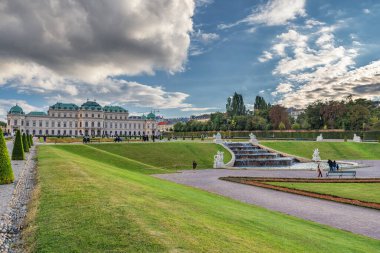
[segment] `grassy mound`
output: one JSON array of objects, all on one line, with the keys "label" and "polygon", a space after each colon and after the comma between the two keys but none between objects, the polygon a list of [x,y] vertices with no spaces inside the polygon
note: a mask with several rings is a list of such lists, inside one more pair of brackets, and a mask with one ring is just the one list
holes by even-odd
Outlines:
[{"label": "grassy mound", "polygon": [[178,143],[151,143],[117,144],[108,144],[92,145],[92,147],[125,157],[160,168],[173,169],[190,169],[192,166],[192,161],[194,160],[198,163],[198,168],[213,168],[213,157],[217,152],[219,150],[224,152],[224,158],[225,164],[231,160],[231,154],[221,146],[210,143],[202,143],[180,142]]},{"label": "grassy mound", "polygon": [[60,145],[55,146],[40,146],[38,159],[39,167],[39,197],[31,210],[37,210],[35,219],[27,232],[26,237],[30,244],[31,249],[37,252],[203,252],[350,252],[356,251],[375,252],[380,246],[380,241],[368,238],[264,209],[203,191],[155,178],[136,171],[147,173],[163,170],[106,151],[82,145]]},{"label": "grassy mound", "polygon": [[376,203],[380,203],[380,183],[297,183],[273,182],[268,183],[270,184],[295,189],[303,190],[313,192],[332,195],[336,196],[341,197]]},{"label": "grassy mound", "polygon": [[1,127],[0,130],[0,184],[8,184],[13,182],[14,180],[14,176],[8,151],[3,133]]},{"label": "grassy mound", "polygon": [[281,141],[275,142],[270,141],[264,142],[264,141],[259,144],[261,144],[273,149],[290,154],[311,159],[314,149],[317,148],[319,149],[321,158],[324,160],[330,159],[333,160],[380,160],[380,143],[365,143],[343,142],[317,142],[295,141]]}]

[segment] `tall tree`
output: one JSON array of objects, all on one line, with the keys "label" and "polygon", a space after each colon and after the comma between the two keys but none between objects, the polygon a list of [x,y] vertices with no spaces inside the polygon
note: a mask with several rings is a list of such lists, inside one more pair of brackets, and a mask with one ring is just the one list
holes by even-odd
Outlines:
[{"label": "tall tree", "polygon": [[0,129],[0,184],[8,184],[13,182],[14,180],[14,176],[8,151],[6,145],[5,139],[1,127]]},{"label": "tall tree", "polygon": [[242,95],[235,92],[233,96],[228,98],[227,101],[226,108],[227,114],[229,117],[246,115],[247,113],[246,109]]},{"label": "tall tree", "polygon": [[290,129],[289,117],[288,113],[285,107],[283,107],[279,105],[274,105],[276,106],[272,106],[269,112],[269,115],[272,126],[275,129],[279,129],[280,123],[282,128],[284,125],[286,129]]},{"label": "tall tree", "polygon": [[254,109],[257,110],[261,110],[268,109],[269,105],[270,104],[267,104],[264,98],[260,96],[256,96],[254,104]]},{"label": "tall tree", "polygon": [[29,152],[29,146],[26,134],[24,132],[22,135],[22,140],[23,144],[24,152]]}]

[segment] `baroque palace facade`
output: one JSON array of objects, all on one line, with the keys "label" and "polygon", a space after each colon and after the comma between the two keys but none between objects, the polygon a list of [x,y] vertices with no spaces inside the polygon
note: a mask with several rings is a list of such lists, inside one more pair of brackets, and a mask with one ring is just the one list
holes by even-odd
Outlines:
[{"label": "baroque palace facade", "polygon": [[27,133],[39,136],[83,136],[87,135],[92,136],[128,136],[159,135],[157,128],[156,116],[151,112],[146,116],[130,116],[127,110],[119,106],[105,106],[103,107],[94,101],[88,101],[80,106],[70,103],[57,103],[49,108],[48,112],[32,112],[25,114],[22,108],[17,105],[12,107],[7,114],[7,134],[13,134],[17,129],[23,133]]}]

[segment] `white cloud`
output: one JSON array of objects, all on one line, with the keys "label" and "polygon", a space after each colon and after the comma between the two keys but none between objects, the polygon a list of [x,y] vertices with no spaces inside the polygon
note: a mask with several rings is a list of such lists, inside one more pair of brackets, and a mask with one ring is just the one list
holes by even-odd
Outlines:
[{"label": "white cloud", "polygon": [[287,106],[302,107],[318,99],[341,99],[350,94],[359,97],[370,98],[377,98],[380,91],[380,61],[376,61],[365,66],[355,69],[355,60],[359,53],[361,43],[357,41],[357,36],[351,35],[352,45],[339,45],[338,41],[335,37],[335,31],[340,28],[340,24],[328,26],[317,22],[313,22],[315,25],[306,24],[302,27],[292,27],[286,32],[278,35],[271,48],[263,53],[268,52],[272,54],[272,59],[278,61],[273,71],[274,75],[279,77],[282,81],[271,94],[279,99],[278,102]]},{"label": "white cloud", "polygon": [[306,16],[305,4],[306,0],[269,0],[267,3],[259,6],[252,11],[252,13],[243,19],[231,24],[221,24],[217,27],[220,29],[227,29],[240,24],[244,23],[252,25],[259,24],[270,26],[284,25],[298,17],[302,17]]},{"label": "white cloud", "polygon": [[273,58],[272,54],[270,52],[266,51],[263,52],[263,53],[258,59],[259,62],[264,62],[268,61]]},{"label": "white cloud", "polygon": [[363,9],[363,13],[368,14],[372,13],[371,12],[370,10],[366,8],[367,9]]},{"label": "white cloud", "polygon": [[187,54],[190,43],[190,35],[193,26],[192,17],[195,5],[193,0],[185,0],[181,1],[171,0],[164,1],[112,0],[101,2],[97,1],[67,0],[58,1],[48,0],[25,1],[21,0],[5,0],[1,2],[0,15],[0,65],[7,64],[7,72],[2,71],[2,77],[8,79],[29,74],[16,71],[27,68],[33,69],[35,76],[53,74],[65,80],[80,80],[90,83],[95,83],[101,81],[110,76],[123,75],[152,74],[157,70],[164,70],[170,72],[182,71],[187,58]]},{"label": "white cloud", "polygon": [[201,112],[205,111],[214,110],[220,109],[216,107],[188,107],[186,108],[182,108],[181,111],[188,112],[192,112],[197,111]]},{"label": "white cloud", "polygon": [[217,40],[219,40],[220,36],[218,34],[214,33],[206,33],[200,30],[198,30],[193,34],[192,39],[203,43],[204,44],[208,44]]}]

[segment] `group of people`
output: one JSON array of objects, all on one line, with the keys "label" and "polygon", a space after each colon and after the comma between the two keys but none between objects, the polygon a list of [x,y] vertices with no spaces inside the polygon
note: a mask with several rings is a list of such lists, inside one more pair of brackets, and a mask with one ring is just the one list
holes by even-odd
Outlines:
[{"label": "group of people", "polygon": [[120,136],[116,136],[114,139],[115,144],[117,142],[122,142],[122,138]]},{"label": "group of people", "polygon": [[[327,162],[329,166],[329,171],[338,171],[339,169],[339,165],[335,160],[333,161],[329,159]],[[317,169],[318,174],[318,178],[321,177],[323,177],[322,173],[322,169],[321,164],[322,163],[318,162]]]},{"label": "group of people", "polygon": [[334,159],[334,161],[333,161],[329,159],[328,162],[327,162],[329,166],[329,170],[331,171],[335,171],[339,170],[339,166]]},{"label": "group of people", "polygon": [[90,136],[83,136],[83,140],[82,140],[84,144],[89,143],[90,143]]}]

